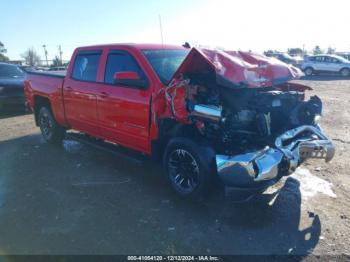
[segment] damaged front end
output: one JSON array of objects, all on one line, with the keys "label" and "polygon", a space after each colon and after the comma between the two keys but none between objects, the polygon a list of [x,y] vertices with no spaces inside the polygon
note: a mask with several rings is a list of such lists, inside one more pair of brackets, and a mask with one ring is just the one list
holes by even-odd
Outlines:
[{"label": "damaged front end", "polygon": [[309,158],[318,158],[323,159],[327,162],[333,158],[335,150],[333,144],[323,133],[318,124],[319,119],[322,114],[322,101],[315,95],[306,100],[304,91],[312,89],[310,87],[287,81],[298,78],[302,75],[300,70],[294,67],[266,57],[246,52],[233,52],[192,49],[175,74],[171,82],[164,90],[166,105],[161,117],[169,117],[184,125],[192,125],[202,139],[213,148],[216,153],[217,174],[226,186],[247,189],[263,189],[275,183],[283,176],[290,174],[304,161]]},{"label": "damaged front end", "polygon": [[218,175],[225,185],[232,187],[255,188],[257,189],[268,186],[279,180],[283,176],[291,174],[302,162],[309,158],[315,158],[324,159],[327,163],[333,158],[335,151],[334,145],[322,132],[318,127],[304,125],[288,131],[276,138],[274,148],[267,147],[262,150],[233,156],[221,155],[216,155],[216,162]]}]

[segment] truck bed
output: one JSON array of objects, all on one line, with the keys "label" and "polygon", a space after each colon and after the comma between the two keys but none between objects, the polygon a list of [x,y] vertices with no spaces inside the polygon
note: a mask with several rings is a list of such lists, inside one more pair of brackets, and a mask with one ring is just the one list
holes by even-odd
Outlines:
[{"label": "truck bed", "polygon": [[29,108],[34,109],[35,101],[39,96],[42,99],[46,99],[50,102],[55,118],[63,127],[65,124],[63,98],[62,93],[64,80],[66,72],[64,71],[52,71],[48,72],[42,71],[26,70],[26,79],[24,83],[24,90],[26,98]]},{"label": "truck bed", "polygon": [[67,71],[46,71],[38,70],[28,69],[24,71],[28,74],[31,74],[47,76],[53,77],[64,78],[66,75]]}]

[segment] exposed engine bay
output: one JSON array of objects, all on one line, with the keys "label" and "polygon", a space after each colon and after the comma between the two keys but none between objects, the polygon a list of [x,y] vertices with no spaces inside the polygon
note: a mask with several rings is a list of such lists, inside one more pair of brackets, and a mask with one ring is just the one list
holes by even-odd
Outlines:
[{"label": "exposed engine bay", "polygon": [[[305,93],[297,90],[285,91],[277,87],[260,89],[247,88],[231,89],[217,85],[212,81],[208,81],[207,76],[203,76],[197,75],[186,77],[180,81],[179,89],[184,88],[184,98],[189,121],[196,126],[198,130],[215,148],[217,152],[225,154],[233,154],[267,146],[272,146],[277,136],[286,131],[302,125],[315,125],[322,112],[322,101],[316,96],[312,96],[309,100],[305,101]],[[176,115],[176,107],[172,106],[174,112]]]}]

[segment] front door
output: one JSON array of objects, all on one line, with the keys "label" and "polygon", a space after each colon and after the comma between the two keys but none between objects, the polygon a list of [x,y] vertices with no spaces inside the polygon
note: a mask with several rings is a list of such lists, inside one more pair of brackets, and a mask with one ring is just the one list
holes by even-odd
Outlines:
[{"label": "front door", "polygon": [[105,70],[104,83],[99,85],[99,93],[97,103],[98,117],[102,135],[107,139],[134,149],[145,152],[149,152],[149,140],[150,96],[150,88],[142,88],[135,86],[114,84],[114,75],[118,72],[136,72],[141,79],[146,79],[144,72],[131,54],[125,51],[110,51],[107,56]]},{"label": "front door", "polygon": [[333,72],[339,72],[341,69],[341,64],[340,60],[336,59],[338,58],[330,57],[330,56],[325,58],[327,59],[325,60],[328,66],[328,71]]}]

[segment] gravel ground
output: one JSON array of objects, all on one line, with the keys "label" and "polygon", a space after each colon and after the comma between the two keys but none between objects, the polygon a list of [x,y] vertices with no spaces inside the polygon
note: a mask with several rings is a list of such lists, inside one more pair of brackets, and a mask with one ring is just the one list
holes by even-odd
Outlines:
[{"label": "gravel ground", "polygon": [[350,80],[321,77],[315,77],[311,80],[299,80],[315,89],[308,94],[320,96],[324,103],[324,115],[321,122],[323,128],[336,145],[336,156],[330,164],[313,160],[306,163],[294,174],[259,196],[246,203],[235,203],[218,193],[214,194],[204,203],[187,202],[174,196],[162,177],[162,172],[157,165],[149,163],[138,165],[104,152],[96,150],[73,141],[65,141],[63,148],[44,144],[31,115],[15,116],[1,116],[0,124],[0,254],[229,254],[297,254],[305,256],[312,254],[350,254],[350,180],[349,175],[350,171]]}]

